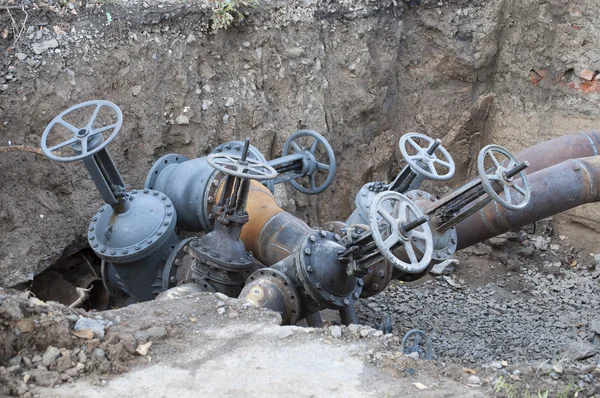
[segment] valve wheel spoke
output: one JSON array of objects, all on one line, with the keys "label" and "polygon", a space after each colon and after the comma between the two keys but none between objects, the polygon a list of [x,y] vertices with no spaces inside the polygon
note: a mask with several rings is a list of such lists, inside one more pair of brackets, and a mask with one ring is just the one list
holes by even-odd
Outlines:
[{"label": "valve wheel spoke", "polygon": [[407,141],[411,146],[419,152],[421,152],[423,148],[418,144],[411,138],[408,138]]},{"label": "valve wheel spoke", "polygon": [[386,211],[382,209],[378,209],[378,213],[392,228],[396,226],[397,221],[391,214]]},{"label": "valve wheel spoke", "polygon": [[69,130],[74,134],[78,134],[77,133],[80,129],[76,127],[70,123],[66,121],[61,117],[57,120],[57,124],[58,123],[65,127]]},{"label": "valve wheel spoke", "polygon": [[493,152],[494,151],[489,151],[488,154],[494,164],[496,168],[497,169],[501,167],[501,165],[495,156]]},{"label": "valve wheel spoke", "polygon": [[409,258],[411,263],[414,264],[419,262],[419,260],[418,260],[411,241],[403,241],[404,248]]},{"label": "valve wheel spoke", "polygon": [[508,203],[512,203],[510,192],[510,187],[508,185],[504,185],[503,189],[504,191],[505,199]]},{"label": "valve wheel spoke", "polygon": [[429,160],[428,158],[427,162],[428,168],[429,166],[429,171],[435,175],[435,176],[439,176],[439,175],[435,167],[433,160]]},{"label": "valve wheel spoke", "polygon": [[448,162],[442,160],[436,157],[433,161],[438,164],[444,167],[449,169],[451,168],[451,164]]},{"label": "valve wheel spoke", "polygon": [[514,184],[513,187],[514,189],[522,195],[524,196],[526,195],[526,191],[521,187],[518,185]]},{"label": "valve wheel spoke", "polygon": [[86,126],[86,129],[91,129],[98,116],[100,110],[102,106],[102,104],[97,104],[95,109]]},{"label": "valve wheel spoke", "polygon": [[47,149],[51,152],[72,144],[76,143],[79,140],[75,138],[71,138],[71,139],[65,141],[50,148]]},{"label": "valve wheel spoke", "polygon": [[297,152],[301,152],[302,150],[302,148],[294,141],[292,141],[291,144],[295,151]]},{"label": "valve wheel spoke", "polygon": [[310,152],[314,155],[316,152],[316,151],[319,141],[315,138],[310,148]]},{"label": "valve wheel spoke", "polygon": [[329,171],[330,169],[330,165],[321,162],[317,162],[317,169]]}]

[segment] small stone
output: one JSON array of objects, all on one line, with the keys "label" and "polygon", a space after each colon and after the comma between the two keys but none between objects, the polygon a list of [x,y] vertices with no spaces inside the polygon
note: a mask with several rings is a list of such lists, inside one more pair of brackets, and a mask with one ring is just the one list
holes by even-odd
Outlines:
[{"label": "small stone", "polygon": [[599,335],[600,335],[600,318],[594,318],[590,323],[590,327],[589,325],[590,330]]},{"label": "small stone", "polygon": [[431,274],[438,275],[451,275],[455,268],[455,265],[458,265],[459,261],[455,259],[448,259],[438,264],[434,265],[430,272]]},{"label": "small stone", "polygon": [[293,329],[294,328],[288,327],[284,327],[280,328],[277,334],[280,339],[283,339],[288,337],[294,334]]},{"label": "small stone", "polygon": [[80,317],[74,326],[74,330],[77,332],[85,330],[91,330],[97,338],[104,339],[105,331],[105,323],[100,321],[84,317]]},{"label": "small stone", "polygon": [[480,385],[481,383],[481,379],[477,376],[473,375],[469,377],[467,381],[469,383],[467,384],[471,384]]},{"label": "small stone", "polygon": [[518,254],[524,257],[530,258],[533,257],[534,253],[534,247],[532,246],[527,246],[529,247],[521,248],[518,252]]},{"label": "small stone", "polygon": [[353,335],[358,336],[359,332],[359,325],[355,324],[351,324],[347,326],[348,331],[353,334]]},{"label": "small stone", "polygon": [[580,78],[587,81],[592,81],[595,75],[594,71],[587,69],[582,69],[579,75]]},{"label": "small stone", "polygon": [[284,51],[283,54],[286,59],[294,59],[303,56],[305,53],[304,49],[303,49],[299,47],[293,47],[295,48],[291,48]]},{"label": "small stone", "polygon": [[77,362],[76,368],[78,372],[83,372],[85,370],[85,366],[84,363],[79,362],[78,364]]},{"label": "small stone", "polygon": [[595,355],[597,351],[596,347],[586,342],[581,341],[573,343],[566,347],[563,355],[565,359],[573,361],[585,359]]},{"label": "small stone", "polygon": [[499,237],[493,237],[489,239],[489,242],[490,246],[498,248],[503,246],[507,243],[508,239],[507,238]]},{"label": "small stone", "polygon": [[544,251],[548,249],[549,245],[548,246],[548,242],[544,237],[540,236],[538,236],[531,240],[536,249]]},{"label": "small stone", "polygon": [[218,306],[216,307],[221,307],[225,306],[225,302],[221,301],[218,301],[216,305]]},{"label": "small stone", "polygon": [[60,350],[58,348],[51,346],[49,346],[44,353],[42,357],[42,364],[47,367],[54,365],[56,361],[60,354]]},{"label": "small stone", "polygon": [[201,107],[202,111],[205,111],[211,106],[212,102],[213,101],[207,100],[203,100]]},{"label": "small stone", "polygon": [[217,311],[219,315],[221,315],[225,314],[226,311],[224,307],[219,307]]},{"label": "small stone", "polygon": [[15,56],[19,61],[22,61],[26,59],[27,58],[27,54],[26,54],[19,52],[20,53],[16,53]]},{"label": "small stone", "polygon": [[234,100],[232,97],[230,97],[226,100],[225,105],[226,107],[230,107],[233,106],[235,101]]},{"label": "small stone", "polygon": [[560,247],[558,244],[551,244],[550,247],[551,250],[554,251],[558,251]]},{"label": "small stone", "polygon": [[28,333],[32,331],[33,331],[34,326],[33,324],[33,320],[30,318],[24,318],[17,322],[16,325],[22,333]]},{"label": "small stone", "polygon": [[138,96],[141,92],[142,87],[140,85],[136,85],[132,87],[132,95],[134,96]]},{"label": "small stone", "polygon": [[371,329],[362,329],[360,332],[360,336],[364,338],[370,335],[371,331]]},{"label": "small stone", "polygon": [[553,372],[552,371],[549,375],[549,377],[553,379],[554,380],[558,380],[560,377],[557,373]]},{"label": "small stone", "polygon": [[380,330],[376,331],[373,335],[373,337],[379,337],[383,336],[383,331]]},{"label": "small stone", "polygon": [[38,55],[43,53],[50,49],[53,49],[58,47],[58,41],[55,39],[51,39],[49,40],[43,41],[38,43],[34,43],[32,46],[34,53]]},{"label": "small stone", "polygon": [[501,361],[501,366],[504,367],[508,367],[508,365],[509,365],[507,361],[503,360],[505,361]]},{"label": "small stone", "polygon": [[224,125],[225,123],[225,125],[229,123],[230,116],[229,114],[225,114],[222,119],[223,123]]},{"label": "small stone", "polygon": [[8,90],[9,86],[6,84],[0,84],[0,91],[4,91]]},{"label": "small stone", "polygon": [[176,119],[175,122],[179,125],[188,125],[189,123],[189,119],[187,116],[183,115],[179,115]]},{"label": "small stone", "polygon": [[341,327],[336,325],[337,326],[331,326],[330,330],[330,334],[331,334],[333,338],[341,338],[342,336],[342,331]]},{"label": "small stone", "polygon": [[406,356],[415,360],[419,360],[420,359],[419,354],[418,352],[412,352],[406,355]]},{"label": "small stone", "polygon": [[40,355],[36,354],[32,357],[32,362],[35,363],[42,361],[42,357]]},{"label": "small stone", "polygon": [[558,374],[562,374],[564,370],[562,365],[561,364],[557,364],[553,366],[553,370]]},{"label": "small stone", "polygon": [[497,369],[502,369],[503,367],[501,362],[492,362],[490,365],[490,367]]},{"label": "small stone", "polygon": [[247,48],[250,47],[251,43],[247,41],[245,42],[243,42],[242,45]]},{"label": "small stone", "polygon": [[152,343],[151,341],[147,342],[148,343],[138,345],[137,349],[136,347],[136,352],[141,355],[144,356],[145,356],[148,354],[149,350],[152,345]]},{"label": "small stone", "polygon": [[196,36],[193,34],[189,34],[186,39],[186,43],[188,44],[192,43],[196,41]]},{"label": "small stone", "polygon": [[472,246],[471,249],[473,253],[474,254],[480,256],[488,255],[492,252],[492,248],[491,247],[481,243],[479,243]]}]

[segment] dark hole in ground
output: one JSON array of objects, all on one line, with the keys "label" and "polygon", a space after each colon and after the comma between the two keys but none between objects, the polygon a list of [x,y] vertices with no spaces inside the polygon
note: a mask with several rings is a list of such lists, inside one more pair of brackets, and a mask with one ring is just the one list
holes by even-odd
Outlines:
[{"label": "dark hole in ground", "polygon": [[101,273],[101,261],[90,248],[85,248],[75,253],[60,259],[50,267],[38,275],[28,284],[24,284],[22,287],[29,290],[39,299],[45,301],[55,301],[65,305],[90,310],[106,310],[109,306],[109,295],[102,282]]}]

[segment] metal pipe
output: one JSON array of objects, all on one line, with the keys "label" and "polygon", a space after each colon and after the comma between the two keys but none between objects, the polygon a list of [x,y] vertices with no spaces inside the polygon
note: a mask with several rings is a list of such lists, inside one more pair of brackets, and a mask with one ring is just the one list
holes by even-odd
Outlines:
[{"label": "metal pipe", "polygon": [[357,314],[355,309],[354,306],[350,306],[339,310],[339,312],[341,319],[343,325],[357,324],[359,323]]},{"label": "metal pipe", "polygon": [[[530,201],[524,209],[517,211],[508,210],[494,202],[488,204],[478,212],[457,225],[458,244],[457,251],[497,235],[523,226],[584,204],[600,200],[600,156],[594,156],[585,158],[567,160],[554,166],[548,167],[529,175],[529,179],[532,193]],[[520,179],[515,182],[520,185]]]},{"label": "metal pipe", "polygon": [[526,160],[531,164],[526,171],[530,174],[562,162],[569,159],[575,159],[599,155],[600,153],[600,131],[593,131],[587,132],[580,132],[555,138],[536,145],[526,149],[516,154],[517,159],[522,160]]}]

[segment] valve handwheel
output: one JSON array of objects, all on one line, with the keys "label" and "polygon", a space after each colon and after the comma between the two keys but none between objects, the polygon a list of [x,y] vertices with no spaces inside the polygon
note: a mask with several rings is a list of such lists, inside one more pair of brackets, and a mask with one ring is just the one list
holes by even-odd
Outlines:
[{"label": "valve handwheel", "polygon": [[258,180],[268,180],[276,178],[278,174],[276,170],[264,162],[250,158],[243,159],[243,157],[238,155],[223,153],[217,153],[215,154],[208,154],[207,159],[208,163],[214,168],[226,174],[241,178],[244,178]]},{"label": "valve handwheel", "polygon": [[[477,160],[477,164],[479,175],[482,181],[482,186],[488,195],[502,206],[511,210],[519,210],[527,206],[531,196],[531,190],[527,174],[524,170],[529,165],[528,162],[519,162],[513,154],[501,146],[495,145],[489,145],[481,150]],[[504,197],[501,197],[496,191],[492,185],[492,181],[497,183],[503,189]],[[485,162],[488,157],[494,165],[494,169],[485,169]],[[522,186],[515,184],[513,177],[518,174],[522,182]],[[511,194],[511,190],[518,192],[521,196],[520,200]],[[508,162],[499,160],[498,155],[507,158]]]},{"label": "valve handwheel", "polygon": [[[426,177],[435,180],[448,180],[452,178],[455,172],[455,164],[449,152],[442,146],[440,140],[436,140],[423,134],[417,133],[409,133],[402,136],[399,142],[400,152],[413,171]],[[429,145],[426,147],[421,147],[414,139],[426,141]],[[410,145],[417,153],[413,155],[409,155],[407,145]],[[442,167],[444,173],[439,173],[435,168],[436,164]],[[438,159],[438,153],[441,157]]]},{"label": "valve handwheel", "polygon": [[[333,149],[326,139],[320,134],[311,130],[299,130],[290,136],[283,145],[282,156],[288,155],[292,149],[296,153],[306,153],[309,158],[309,165],[304,176],[296,179],[307,178],[310,186],[306,188],[298,182],[293,180],[289,182],[295,189],[305,194],[313,195],[321,193],[325,191],[333,181],[336,171],[337,166]],[[320,143],[323,146],[327,154],[327,163],[319,162],[316,158],[316,154]],[[298,139],[302,137],[311,137],[314,139],[310,147],[305,148],[298,144]],[[326,180],[320,185],[316,186],[316,172],[321,171],[327,172]]]},{"label": "valve handwheel", "polygon": [[[433,238],[428,219],[412,201],[402,194],[392,191],[386,191],[375,196],[372,202],[369,213],[370,226],[373,239],[382,254],[394,267],[403,272],[410,273],[420,273],[427,268],[432,258],[433,250]],[[393,250],[398,244],[402,245],[410,262],[402,261],[393,254]],[[420,247],[424,248],[422,258],[418,260],[414,245],[416,240],[421,241]]]},{"label": "valve handwheel", "polygon": [[[71,107],[61,113],[53,119],[44,131],[41,140],[41,147],[44,154],[49,158],[56,161],[67,162],[81,160],[94,155],[103,149],[114,140],[121,128],[123,120],[123,116],[119,107],[111,102],[103,100],[94,100],[81,103]],[[80,109],[95,106],[93,113],[86,125],[80,128],[64,120],[64,116],[72,113]],[[58,123],[67,129],[73,134],[72,138],[66,140],[54,146],[48,147],[48,137]],[[113,111],[117,121],[109,125],[94,128],[94,124],[102,107],[105,107]],[[112,133],[98,145],[90,149],[89,145],[92,138],[113,128]],[[80,154],[73,156],[65,156],[55,155],[54,152],[69,145]]]}]

